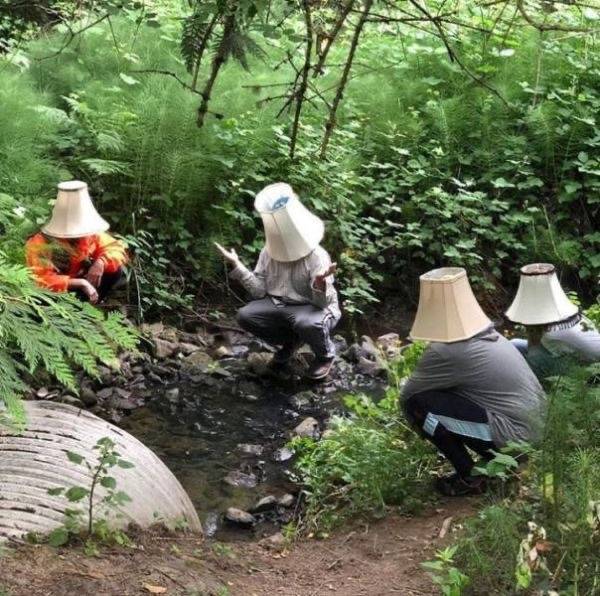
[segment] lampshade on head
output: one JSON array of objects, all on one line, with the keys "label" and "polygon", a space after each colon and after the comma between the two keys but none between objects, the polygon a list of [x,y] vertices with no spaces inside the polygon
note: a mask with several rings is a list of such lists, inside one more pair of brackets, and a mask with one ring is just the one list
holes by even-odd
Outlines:
[{"label": "lampshade on head", "polygon": [[553,265],[545,263],[534,263],[522,267],[520,271],[520,281],[518,289],[512,304],[506,312],[506,317],[512,322],[527,325],[545,325],[560,322],[570,318],[578,313],[578,307],[570,301],[562,288],[558,279]]},{"label": "lampshade on head", "polygon": [[449,343],[468,339],[483,331],[492,324],[479,305],[471,289],[466,272],[463,268],[457,268],[450,267],[432,270],[420,276],[420,293],[418,309],[410,334],[410,339]]},{"label": "lampshade on head", "polygon": [[89,195],[87,184],[80,181],[69,181],[58,184],[58,194],[50,221],[42,228],[42,232],[51,237],[68,239],[88,236],[108,230],[109,225],[97,212]]},{"label": "lampshade on head", "polygon": [[302,204],[290,185],[283,183],[275,183],[268,186],[256,195],[254,206],[256,210],[261,216],[265,231],[267,252],[274,260],[282,262],[291,262],[304,258],[318,246],[324,236],[324,224],[318,217],[313,214]]}]

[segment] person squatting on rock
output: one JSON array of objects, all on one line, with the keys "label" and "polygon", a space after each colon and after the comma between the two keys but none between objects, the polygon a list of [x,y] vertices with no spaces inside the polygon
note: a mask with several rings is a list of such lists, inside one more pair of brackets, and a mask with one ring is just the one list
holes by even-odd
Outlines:
[{"label": "person squatting on rock", "polygon": [[70,181],[58,184],[58,194],[51,220],[43,227],[42,231],[31,237],[26,243],[26,262],[39,286],[58,292],[74,291],[81,299],[94,304],[102,301],[124,276],[123,268],[128,259],[124,244],[106,233],[110,225],[97,213],[89,195],[87,184],[79,181]]},{"label": "person squatting on rock", "polygon": [[580,313],[578,306],[572,303],[562,288],[552,264],[534,263],[522,267],[519,286],[513,302],[507,311],[506,316],[511,322],[521,324],[526,328],[528,339],[512,339],[512,343],[520,350],[539,379],[566,373],[571,366],[600,362],[600,334],[591,322]]},{"label": "person squatting on rock", "polygon": [[417,313],[410,335],[411,339],[431,342],[402,391],[401,404],[407,417],[421,435],[433,443],[455,468],[456,474],[438,479],[437,488],[442,493],[451,496],[482,493],[485,489],[484,477],[471,475],[474,464],[468,449],[477,453],[486,461],[492,458],[491,450],[498,450],[508,443],[534,440],[543,421],[545,397],[540,384],[520,352],[496,330],[475,299],[463,268],[442,268],[430,271],[420,277],[420,297]]},{"label": "person squatting on rock", "polygon": [[237,320],[242,328],[267,342],[280,347],[272,360],[272,368],[284,368],[302,343],[308,344],[316,356],[308,372],[309,377],[315,380],[326,378],[336,357],[331,335],[341,316],[333,275],[336,268],[329,255],[320,245],[324,232],[324,223],[304,207],[291,187],[284,183],[275,183],[266,187],[255,198],[255,209],[261,216],[265,230],[266,242],[253,273],[243,265],[234,250],[227,250],[216,244],[222,254],[233,266],[231,278],[240,281],[254,299],[238,311]]}]

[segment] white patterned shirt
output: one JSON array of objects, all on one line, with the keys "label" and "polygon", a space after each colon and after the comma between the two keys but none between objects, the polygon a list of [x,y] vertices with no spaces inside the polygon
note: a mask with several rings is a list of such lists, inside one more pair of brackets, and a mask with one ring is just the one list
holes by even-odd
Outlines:
[{"label": "white patterned shirt", "polygon": [[332,315],[338,320],[341,316],[337,292],[334,286],[334,278],[330,275],[325,281],[325,291],[315,290],[314,281],[316,276],[327,269],[331,264],[330,256],[321,246],[317,246],[310,254],[303,258],[292,262],[282,262],[272,259],[264,247],[261,252],[256,266],[253,272],[241,264],[232,271],[231,278],[238,280],[256,300],[268,296],[277,298],[288,304],[312,304],[318,308],[329,309]]}]

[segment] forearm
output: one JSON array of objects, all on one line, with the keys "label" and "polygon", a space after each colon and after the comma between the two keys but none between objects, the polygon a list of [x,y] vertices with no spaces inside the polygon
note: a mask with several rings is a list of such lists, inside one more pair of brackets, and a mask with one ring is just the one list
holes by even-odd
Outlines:
[{"label": "forearm", "polygon": [[257,299],[262,298],[266,295],[266,288],[265,281],[247,268],[242,263],[238,263],[234,269],[230,272],[230,278],[240,282],[253,298]]}]

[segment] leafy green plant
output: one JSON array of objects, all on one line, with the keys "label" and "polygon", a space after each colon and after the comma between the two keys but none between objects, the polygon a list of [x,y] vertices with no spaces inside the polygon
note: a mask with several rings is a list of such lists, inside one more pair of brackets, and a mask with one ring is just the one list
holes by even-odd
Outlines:
[{"label": "leafy green plant", "polygon": [[454,556],[458,546],[451,546],[436,552],[434,560],[425,562],[420,565],[428,571],[434,583],[439,586],[441,593],[445,596],[460,596],[464,593],[464,589],[470,584],[470,580],[468,576],[461,572],[454,564]]},{"label": "leafy green plant", "polygon": [[[61,546],[67,543],[71,537],[80,535],[83,531],[87,553],[91,555],[97,553],[97,544],[117,544],[125,547],[131,543],[123,531],[112,528],[106,515],[118,513],[120,507],[131,500],[127,494],[117,489],[117,481],[110,473],[111,469],[117,467],[125,469],[133,468],[133,464],[121,458],[114,442],[108,436],[98,440],[94,448],[97,452],[97,461],[89,462],[83,455],[70,451],[65,452],[70,463],[77,465],[84,465],[90,476],[90,482],[88,486],[75,485],[68,487],[56,487],[48,490],[48,494],[54,496],[63,495],[71,503],[84,503],[83,508],[65,510],[65,524],[49,533],[48,541],[53,546]],[[98,501],[97,492],[101,486],[105,494]]]},{"label": "leafy green plant", "polygon": [[112,367],[118,367],[117,349],[135,349],[137,342],[137,334],[118,313],[105,314],[90,305],[79,302],[74,296],[53,294],[37,287],[32,280],[27,269],[18,265],[11,265],[0,252],[0,364],[3,372],[0,381],[0,403],[5,403],[10,413],[18,413],[19,396],[28,388],[28,379],[39,369],[45,369],[61,383],[77,394],[78,390],[73,368],[78,367],[94,377],[98,372],[97,361]]}]

